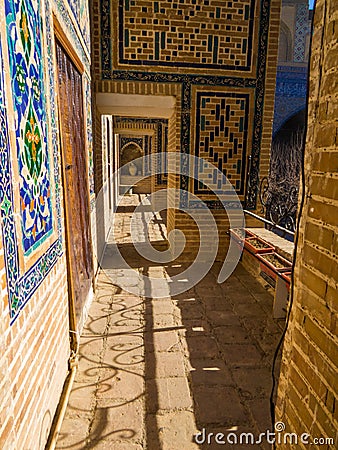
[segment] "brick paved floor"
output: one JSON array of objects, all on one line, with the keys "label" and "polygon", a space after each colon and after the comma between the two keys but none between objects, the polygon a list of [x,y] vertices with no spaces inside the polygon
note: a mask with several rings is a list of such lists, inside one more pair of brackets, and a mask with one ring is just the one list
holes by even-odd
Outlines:
[{"label": "brick paved floor", "polygon": [[[256,436],[270,428],[269,401],[271,386],[271,361],[284,324],[272,319],[272,295],[239,265],[233,275],[220,286],[216,281],[220,264],[215,264],[210,272],[199,284],[182,294],[172,297],[156,298],[156,285],[153,291],[153,298],[144,298],[121,290],[117,282],[122,276],[126,280],[124,286],[133,285],[138,282],[137,273],[132,274],[130,269],[100,270],[96,295],[81,339],[79,367],[57,445],[57,449],[176,450],[232,448],[270,448],[270,445],[220,445],[212,437],[211,444],[196,444],[193,438],[195,433],[204,429],[209,433],[230,433],[251,432]],[[114,227],[120,247],[136,272],[148,273],[155,277],[167,277],[183,269],[177,265],[153,265],[136,254],[130,246],[130,218],[138,196],[127,196]],[[149,225],[149,238],[160,246],[165,234],[165,225],[158,215]],[[142,242],[144,236],[144,220],[133,224]]]}]

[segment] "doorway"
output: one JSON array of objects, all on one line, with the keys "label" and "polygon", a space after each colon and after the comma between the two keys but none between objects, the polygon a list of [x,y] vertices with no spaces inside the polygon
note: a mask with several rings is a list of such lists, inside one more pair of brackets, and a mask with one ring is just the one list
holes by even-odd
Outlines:
[{"label": "doorway", "polygon": [[82,315],[86,300],[91,290],[93,277],[93,260],[90,227],[89,193],[85,135],[82,78],[80,71],[61,43],[56,38],[56,54],[58,74],[59,112],[59,128],[63,185],[63,191],[65,215],[68,282],[70,301],[70,324],[71,330],[78,331],[83,321]]}]

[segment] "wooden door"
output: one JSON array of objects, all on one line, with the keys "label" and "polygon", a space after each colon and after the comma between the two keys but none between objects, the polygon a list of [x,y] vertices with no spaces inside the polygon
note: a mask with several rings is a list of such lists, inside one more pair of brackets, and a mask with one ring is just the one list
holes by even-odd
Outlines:
[{"label": "wooden door", "polygon": [[90,225],[89,195],[87,161],[85,139],[84,115],[82,85],[82,76],[60,43],[56,40],[56,51],[58,71],[58,88],[59,124],[63,180],[63,187],[66,227],[67,255],[69,288],[71,299],[71,308],[75,309],[75,321],[71,310],[71,328],[78,329],[82,314],[84,304],[91,287],[93,276],[93,264]]}]

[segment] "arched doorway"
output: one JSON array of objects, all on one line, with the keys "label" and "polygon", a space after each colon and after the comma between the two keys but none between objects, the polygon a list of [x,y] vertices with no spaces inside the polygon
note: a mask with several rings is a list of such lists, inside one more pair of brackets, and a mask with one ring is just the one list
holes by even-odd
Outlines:
[{"label": "arched doorway", "polygon": [[132,176],[139,176],[143,174],[142,161],[136,161],[143,156],[143,151],[136,142],[130,142],[124,146],[121,150],[120,156],[121,168],[122,168],[121,175]]}]

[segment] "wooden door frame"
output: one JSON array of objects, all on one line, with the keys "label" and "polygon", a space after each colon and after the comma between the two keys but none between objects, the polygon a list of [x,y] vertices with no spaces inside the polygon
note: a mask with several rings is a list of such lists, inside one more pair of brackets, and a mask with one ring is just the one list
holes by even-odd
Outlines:
[{"label": "wooden door frame", "polygon": [[[73,276],[71,268],[71,249],[70,251],[71,242],[69,237],[71,233],[69,219],[69,206],[67,203],[65,194],[66,184],[66,168],[64,159],[62,137],[62,122],[58,119],[61,170],[63,193],[64,221],[65,225],[65,239],[67,266],[67,273],[69,300],[69,318],[70,336],[71,342],[79,340],[74,335],[77,331],[77,322],[75,300],[75,294]],[[83,78],[84,70],[84,66],[64,32],[60,23],[53,13],[54,37],[60,44],[64,51],[81,75],[81,80],[83,117],[85,120],[84,88]],[[89,242],[91,246],[91,255],[93,259],[90,208],[90,192],[88,180],[87,181],[87,194],[89,219],[88,224]],[[87,140],[85,140],[84,155],[86,172],[88,175],[88,149]],[[94,291],[94,286],[95,274],[93,269],[91,283]],[[61,117],[60,104],[58,101],[57,109],[59,118]],[[57,91],[59,95],[59,82],[57,78]],[[85,133],[85,121],[84,122],[83,132]],[[58,67],[57,62],[55,67]],[[56,61],[56,54],[54,56]]]},{"label": "wooden door frame", "polygon": [[54,35],[60,43],[70,58],[72,62],[76,67],[82,76],[84,72],[84,66],[81,60],[75,50],[73,46],[64,32],[62,26],[58,20],[55,14],[53,12],[53,21]]}]

